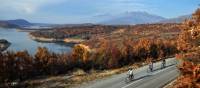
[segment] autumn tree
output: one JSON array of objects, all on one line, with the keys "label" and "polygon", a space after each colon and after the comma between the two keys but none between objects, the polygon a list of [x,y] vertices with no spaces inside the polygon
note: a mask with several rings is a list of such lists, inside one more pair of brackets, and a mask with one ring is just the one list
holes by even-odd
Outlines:
[{"label": "autumn tree", "polygon": [[27,51],[20,51],[15,54],[16,62],[16,70],[18,70],[18,72],[16,73],[20,78],[22,80],[29,78],[29,75],[27,74],[32,74],[33,72],[33,68],[34,70],[33,65],[33,57],[30,55],[29,54]]},{"label": "autumn tree", "polygon": [[75,65],[75,67],[79,67],[82,68],[83,66],[83,69],[88,69],[90,66],[90,64],[86,64],[90,61],[89,58],[90,50],[88,46],[82,44],[78,44],[74,46],[72,52],[72,59],[74,60],[72,60]]},{"label": "autumn tree", "polygon": [[41,74],[39,73],[45,74],[45,73],[49,71],[47,71],[48,69],[47,70],[48,64],[51,60],[51,55],[47,48],[43,47],[38,47],[37,51],[35,55],[35,60],[34,58],[35,62],[35,66],[36,70],[35,73],[37,74]]},{"label": "autumn tree", "polygon": [[195,13],[192,14],[192,18],[185,21],[181,27],[183,30],[178,39],[178,47],[179,49],[184,51],[189,49],[193,47],[199,46],[200,44],[200,40],[199,42],[200,38],[200,19],[199,21],[200,17],[200,9],[197,9]]}]

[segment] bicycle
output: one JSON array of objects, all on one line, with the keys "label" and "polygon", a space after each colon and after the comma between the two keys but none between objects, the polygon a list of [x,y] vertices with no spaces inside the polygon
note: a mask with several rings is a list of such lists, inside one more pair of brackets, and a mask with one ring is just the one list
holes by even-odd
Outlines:
[{"label": "bicycle", "polygon": [[149,69],[148,67],[147,72],[153,72],[153,64],[149,64]]},{"label": "bicycle", "polygon": [[164,59],[161,66],[161,70],[162,69],[166,67],[166,61]]},{"label": "bicycle", "polygon": [[127,77],[125,79],[125,83],[129,83],[129,82],[133,81],[134,77],[134,75],[127,74]]}]

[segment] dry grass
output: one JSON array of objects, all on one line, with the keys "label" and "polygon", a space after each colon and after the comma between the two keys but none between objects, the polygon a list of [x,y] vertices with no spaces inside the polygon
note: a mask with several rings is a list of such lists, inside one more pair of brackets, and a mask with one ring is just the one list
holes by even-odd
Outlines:
[{"label": "dry grass", "polygon": [[67,43],[80,43],[86,40],[81,39],[69,38],[65,38],[63,41]]}]

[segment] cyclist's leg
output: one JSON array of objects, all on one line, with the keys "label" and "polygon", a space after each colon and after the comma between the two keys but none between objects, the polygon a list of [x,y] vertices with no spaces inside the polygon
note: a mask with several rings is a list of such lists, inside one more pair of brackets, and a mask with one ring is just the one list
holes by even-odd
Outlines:
[{"label": "cyclist's leg", "polygon": [[133,80],[133,74],[131,74],[131,80]]},{"label": "cyclist's leg", "polygon": [[129,77],[130,80],[131,76],[130,73],[128,77]]},{"label": "cyclist's leg", "polygon": [[132,73],[130,76],[131,80],[132,78]]}]

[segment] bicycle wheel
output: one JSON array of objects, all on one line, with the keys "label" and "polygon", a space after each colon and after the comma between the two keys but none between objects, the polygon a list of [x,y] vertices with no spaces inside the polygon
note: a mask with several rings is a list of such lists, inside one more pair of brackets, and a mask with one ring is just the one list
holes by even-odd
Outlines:
[{"label": "bicycle wheel", "polygon": [[130,78],[128,77],[125,78],[125,83],[129,83],[130,82]]}]

